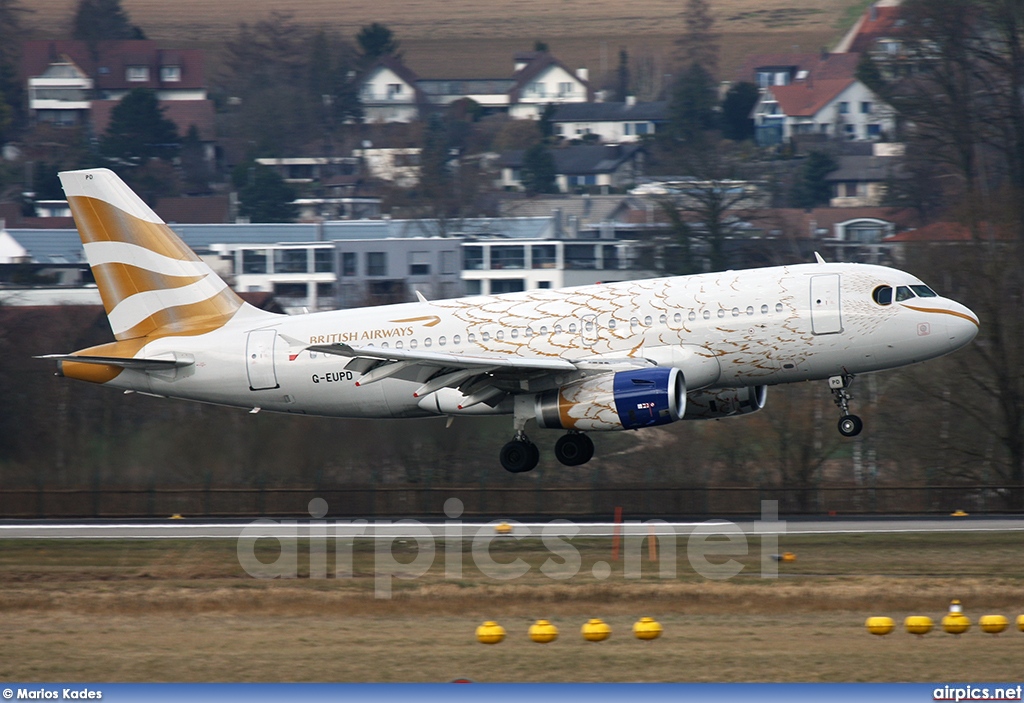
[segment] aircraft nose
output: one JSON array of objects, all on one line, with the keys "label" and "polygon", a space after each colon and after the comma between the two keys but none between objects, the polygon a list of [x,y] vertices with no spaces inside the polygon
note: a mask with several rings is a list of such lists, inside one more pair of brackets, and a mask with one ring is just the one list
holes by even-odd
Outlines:
[{"label": "aircraft nose", "polygon": [[947,325],[948,341],[951,350],[956,350],[966,345],[976,337],[980,328],[978,317],[968,307],[950,300],[947,310]]}]

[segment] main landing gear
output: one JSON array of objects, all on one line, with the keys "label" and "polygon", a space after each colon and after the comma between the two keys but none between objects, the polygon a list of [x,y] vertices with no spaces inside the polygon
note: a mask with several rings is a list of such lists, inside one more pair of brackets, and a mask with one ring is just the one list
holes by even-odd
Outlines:
[{"label": "main landing gear", "polygon": [[840,410],[842,414],[838,422],[838,430],[843,436],[852,437],[859,435],[863,428],[863,422],[860,417],[849,413],[849,403],[852,397],[848,391],[854,377],[850,373],[840,376],[829,377],[829,384],[835,403]]},{"label": "main landing gear", "polygon": [[[519,430],[511,441],[504,445],[500,454],[500,460],[503,468],[512,473],[525,473],[535,468],[539,461],[539,450],[535,444],[527,438],[525,432]],[[575,431],[571,431],[555,442],[555,455],[559,462],[567,466],[577,466],[587,463],[594,455],[594,444],[587,435]]]}]

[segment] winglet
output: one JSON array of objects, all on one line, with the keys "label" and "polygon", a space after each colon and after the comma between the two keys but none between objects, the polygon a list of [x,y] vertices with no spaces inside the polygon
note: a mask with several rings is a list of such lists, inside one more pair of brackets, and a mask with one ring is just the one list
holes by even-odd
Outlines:
[{"label": "winglet", "polygon": [[427,303],[428,301],[426,297],[418,290],[414,290],[415,293],[419,302],[423,303]]},{"label": "winglet", "polygon": [[821,255],[817,252],[814,253],[816,260],[817,264],[823,264],[827,263]]}]

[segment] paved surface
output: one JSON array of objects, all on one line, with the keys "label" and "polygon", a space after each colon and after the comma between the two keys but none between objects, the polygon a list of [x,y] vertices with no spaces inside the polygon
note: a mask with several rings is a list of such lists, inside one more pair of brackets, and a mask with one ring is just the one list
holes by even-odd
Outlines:
[{"label": "paved surface", "polygon": [[[498,521],[488,523],[453,521],[447,524],[443,522],[395,521],[336,521],[328,518],[323,520],[217,520],[116,521],[8,521],[0,522],[0,539],[236,539],[240,537],[302,537],[315,536],[387,539],[424,537],[472,539],[478,535],[493,535]],[[709,532],[740,529],[747,534],[783,534],[796,535],[953,532],[1024,532],[1024,516],[1017,517],[984,518],[858,519],[755,521],[746,520],[733,523],[722,521],[669,523],[660,521],[627,521],[621,525],[621,535],[673,534],[686,535],[697,529]],[[584,537],[606,537],[615,534],[614,523],[575,523],[563,521],[521,523],[510,521],[512,536],[562,535]]]}]

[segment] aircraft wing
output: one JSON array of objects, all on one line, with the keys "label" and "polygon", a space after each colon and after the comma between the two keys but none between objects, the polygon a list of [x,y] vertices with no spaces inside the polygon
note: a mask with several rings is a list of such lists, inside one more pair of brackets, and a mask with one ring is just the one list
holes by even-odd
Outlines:
[{"label": "aircraft wing", "polygon": [[[577,371],[576,364],[561,358],[528,358],[494,355],[470,355],[414,350],[355,347],[343,343],[306,345],[299,350],[344,356],[352,359],[346,367],[361,374],[355,385],[362,386],[387,378],[412,367],[427,367],[433,371],[412,395],[421,398],[445,388],[457,388],[464,396],[458,407],[464,409],[483,402],[493,401],[506,395],[516,382],[551,373]],[[293,349],[289,354],[294,359],[298,352]]]}]

